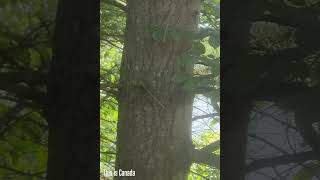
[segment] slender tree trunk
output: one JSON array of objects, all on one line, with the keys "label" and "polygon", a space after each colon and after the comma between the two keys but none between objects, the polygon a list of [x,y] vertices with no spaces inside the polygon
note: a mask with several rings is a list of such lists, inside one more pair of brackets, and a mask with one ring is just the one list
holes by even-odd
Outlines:
[{"label": "slender tree trunk", "polygon": [[245,180],[245,174],[246,145],[247,141],[247,130],[251,104],[251,97],[256,80],[255,70],[253,70],[253,62],[248,57],[249,36],[248,1],[227,1],[222,3],[221,8],[226,11],[221,15],[222,21],[221,47],[223,51],[222,58],[222,69],[221,80],[222,84],[221,103],[221,127],[222,131],[221,135],[223,138],[221,145],[221,149],[223,156],[223,161],[221,161],[221,167],[222,171],[221,178],[228,180]]},{"label": "slender tree trunk", "polygon": [[86,0],[82,1],[70,0],[61,0],[59,3],[56,24],[53,58],[50,75],[49,87],[48,91],[49,95],[49,146],[48,169],[47,180],[90,180],[99,178],[99,167],[97,162],[99,155],[99,82],[99,1]]},{"label": "slender tree trunk", "polygon": [[247,136],[248,124],[249,117],[250,111],[250,101],[246,98],[232,97],[229,99],[223,98],[223,105],[221,111],[222,117],[222,125],[221,127],[223,140],[221,146],[221,150],[223,154],[223,160],[221,163],[222,174],[221,177],[223,179],[230,179],[245,180],[245,168]]},{"label": "slender tree trunk", "polygon": [[[197,27],[197,18],[200,8],[200,0],[136,0],[132,1],[128,1],[128,13],[125,45],[121,69],[119,107],[119,114],[117,148],[116,170],[135,170],[135,179],[161,180],[163,179],[170,180],[186,180],[188,174],[191,162],[190,155],[192,147],[191,134],[191,123],[193,95],[185,90],[175,82],[174,77],[179,73],[192,73],[192,67],[182,68],[177,62],[178,57],[190,50],[191,45],[190,40],[184,39],[177,41],[172,39],[166,32],[173,28],[177,30],[191,31],[195,31]],[[165,31],[160,40],[155,40],[152,36],[152,26]],[[119,176],[115,179],[128,179]]]}]

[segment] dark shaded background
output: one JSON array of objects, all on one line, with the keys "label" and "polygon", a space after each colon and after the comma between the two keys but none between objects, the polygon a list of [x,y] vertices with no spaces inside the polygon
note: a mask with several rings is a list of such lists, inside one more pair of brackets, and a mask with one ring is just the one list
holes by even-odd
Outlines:
[{"label": "dark shaded background", "polygon": [[[221,125],[222,135],[222,179],[305,179],[318,178],[320,170],[319,158],[320,154],[319,147],[320,147],[319,124],[320,120],[319,107],[320,88],[319,84],[320,74],[319,45],[319,38],[318,34],[320,27],[318,15],[320,11],[319,1],[266,1],[226,2],[222,5],[222,90],[221,98],[222,106]],[[240,157],[246,157],[245,161]],[[236,175],[230,173],[236,171]],[[246,178],[242,175],[246,173]]]}]

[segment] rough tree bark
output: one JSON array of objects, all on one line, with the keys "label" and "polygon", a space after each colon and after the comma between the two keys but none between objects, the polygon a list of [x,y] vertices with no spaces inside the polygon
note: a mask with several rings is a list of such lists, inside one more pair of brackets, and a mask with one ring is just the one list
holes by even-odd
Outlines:
[{"label": "rough tree bark", "polygon": [[53,60],[51,66],[50,78],[48,87],[49,99],[49,147],[47,180],[78,180],[99,179],[99,166],[97,162],[99,158],[99,72],[99,0],[85,0],[81,1],[71,0],[60,0],[56,20],[56,25],[53,54]]},{"label": "rough tree bark", "polygon": [[[116,170],[134,170],[136,176],[131,179],[165,180],[186,180],[191,163],[191,151],[192,147],[191,134],[191,123],[193,95],[185,90],[175,82],[174,78],[177,73],[192,73],[192,67],[184,68],[180,67],[177,61],[178,57],[187,52],[191,46],[190,40],[186,38],[179,41],[174,40],[165,34],[160,41],[152,39],[152,27],[157,27],[166,31],[170,28],[186,31],[195,31],[197,27],[197,20],[200,9],[200,0],[136,0],[132,1],[128,1],[127,13],[128,13],[125,45],[121,69],[119,104],[119,119],[118,124]],[[116,177],[116,179],[128,179],[125,177]]]}]

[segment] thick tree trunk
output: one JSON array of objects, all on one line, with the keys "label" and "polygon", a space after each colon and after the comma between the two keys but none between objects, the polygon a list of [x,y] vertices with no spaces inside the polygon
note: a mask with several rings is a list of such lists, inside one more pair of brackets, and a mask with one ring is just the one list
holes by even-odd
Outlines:
[{"label": "thick tree trunk", "polygon": [[[119,105],[119,114],[117,148],[116,170],[135,170],[135,179],[161,180],[163,179],[170,180],[186,180],[191,162],[190,154],[192,149],[191,132],[191,123],[193,95],[185,90],[175,82],[174,77],[180,72],[191,73],[193,67],[183,68],[177,63],[177,59],[191,47],[190,39],[183,39],[179,41],[174,40],[164,33],[160,40],[155,40],[152,36],[153,32],[151,27],[156,27],[166,32],[170,29],[189,31],[195,31],[197,27],[197,15],[200,9],[200,0],[136,0],[132,1],[128,1],[128,14],[125,46],[121,70]],[[119,176],[115,179],[128,179]]]},{"label": "thick tree trunk", "polygon": [[48,169],[47,180],[90,180],[99,178],[99,166],[97,162],[99,158],[99,72],[99,1],[94,1],[88,0],[84,1],[68,0],[61,0],[59,3],[56,24],[54,51],[54,55],[51,67],[49,87],[48,91],[49,95],[49,146]]}]

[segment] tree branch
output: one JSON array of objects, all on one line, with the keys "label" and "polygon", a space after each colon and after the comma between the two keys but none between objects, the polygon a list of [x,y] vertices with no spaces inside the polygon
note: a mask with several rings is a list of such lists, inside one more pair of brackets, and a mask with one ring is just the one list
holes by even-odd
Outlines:
[{"label": "tree branch", "polygon": [[306,152],[304,152],[297,154],[288,154],[276,157],[260,159],[256,160],[252,162],[246,166],[246,170],[247,172],[251,172],[256,170],[268,167],[283,165],[291,163],[301,163],[305,162],[309,160],[315,160],[316,158],[314,152],[310,151]]},{"label": "tree branch", "polygon": [[218,141],[215,141],[210,144],[206,146],[199,150],[206,152],[210,152],[211,153],[216,150],[220,148],[220,140],[216,140]]},{"label": "tree branch", "polygon": [[194,149],[192,153],[191,159],[193,163],[203,164],[220,169],[220,155],[215,155],[211,152],[208,152],[201,149]]},{"label": "tree branch", "polygon": [[193,121],[195,121],[201,119],[208,118],[212,118],[216,116],[220,116],[219,115],[218,113],[213,113],[211,114],[207,114],[193,117],[192,120]]},{"label": "tree branch", "polygon": [[103,0],[105,1],[101,1],[107,3],[108,4],[118,8],[124,11],[125,12],[127,12],[127,6],[124,5],[115,0]]},{"label": "tree branch", "polygon": [[190,171],[191,173],[196,175],[206,180],[210,180],[210,179],[206,177],[199,173],[195,172],[191,170]]}]

